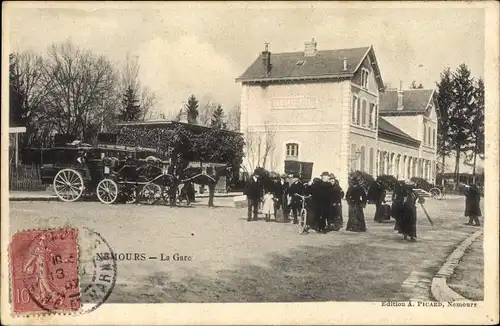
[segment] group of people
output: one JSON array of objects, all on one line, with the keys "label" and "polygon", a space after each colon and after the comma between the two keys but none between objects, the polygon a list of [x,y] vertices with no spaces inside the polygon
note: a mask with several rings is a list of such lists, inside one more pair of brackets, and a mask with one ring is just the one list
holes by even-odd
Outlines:
[{"label": "group of people", "polygon": [[[247,221],[257,220],[260,204],[267,222],[273,216],[277,219],[278,210],[282,209],[284,222],[289,222],[291,214],[294,224],[298,224],[298,216],[303,206],[303,196],[307,196],[305,207],[308,213],[307,224],[321,234],[331,230],[338,231],[343,226],[342,207],[342,200],[345,194],[334,174],[323,172],[320,178],[313,178],[310,182],[302,183],[298,174],[283,175],[269,178],[261,176],[257,169],[247,184],[246,192],[248,203],[248,210]],[[379,179],[373,181],[367,193],[358,179],[351,179],[349,183],[349,187],[345,195],[345,199],[348,205],[348,221],[345,230],[356,232],[367,232],[364,209],[368,203],[373,203],[376,208],[374,218],[375,222],[382,223],[392,217],[396,221],[394,229],[403,235],[403,239],[416,242],[417,234],[417,213],[416,204],[424,204],[424,198],[419,196],[415,191],[415,184],[408,180],[399,180],[394,186],[392,194],[392,205],[386,204],[386,190]],[[478,217],[481,213],[479,206],[480,195],[476,185],[470,185],[466,191],[466,208],[465,215],[470,218],[467,225],[480,225]]]},{"label": "group of people", "polygon": [[307,196],[305,208],[308,210],[308,219],[307,224],[313,227],[319,232],[324,232],[329,228],[335,230],[339,230],[343,224],[341,203],[344,196],[343,191],[334,175],[327,172],[322,173],[321,178],[315,178],[307,183],[301,182],[298,174],[291,174],[265,178],[256,171],[251,177],[247,185],[245,194],[247,195],[248,205],[248,210],[247,221],[257,220],[259,208],[259,204],[262,203],[262,211],[266,217],[266,221],[269,221],[273,215],[276,220],[278,215],[278,210],[282,209],[284,222],[290,222],[290,214],[294,224],[298,224],[298,217],[303,206],[303,196]]},{"label": "group of people", "polygon": [[374,181],[367,193],[358,180],[354,179],[349,182],[349,188],[345,194],[334,174],[323,172],[319,178],[313,178],[310,182],[304,183],[300,181],[298,174],[291,174],[272,177],[262,176],[257,169],[249,179],[245,191],[248,202],[248,210],[247,221],[255,221],[258,217],[259,207],[264,214],[266,221],[270,221],[273,215],[276,220],[280,209],[283,213],[283,222],[289,222],[291,214],[294,224],[298,224],[298,217],[303,206],[303,196],[307,196],[305,207],[308,213],[306,223],[319,233],[324,233],[330,230],[337,231],[341,229],[344,223],[342,215],[342,200],[344,196],[348,206],[348,220],[345,230],[355,232],[367,232],[364,210],[368,202],[374,203],[376,207],[374,220],[380,223],[392,216],[396,221],[395,229],[407,239],[415,242],[416,234],[416,203],[424,201],[413,190],[413,185],[409,182],[398,182],[393,193],[393,203],[391,209],[386,209],[385,201],[386,191],[379,180]]}]

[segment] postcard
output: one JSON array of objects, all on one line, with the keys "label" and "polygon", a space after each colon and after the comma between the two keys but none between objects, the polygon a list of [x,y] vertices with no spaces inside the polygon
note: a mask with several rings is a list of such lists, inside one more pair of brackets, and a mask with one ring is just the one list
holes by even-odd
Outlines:
[{"label": "postcard", "polygon": [[3,2],[2,63],[1,294],[1,323],[11,325],[166,325],[413,324],[498,324],[498,281],[499,7],[497,2],[16,2]]}]

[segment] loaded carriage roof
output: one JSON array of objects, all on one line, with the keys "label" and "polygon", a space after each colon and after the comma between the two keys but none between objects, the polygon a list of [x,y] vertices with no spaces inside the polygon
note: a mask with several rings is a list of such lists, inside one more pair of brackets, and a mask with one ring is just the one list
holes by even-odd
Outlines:
[{"label": "loaded carriage roof", "polygon": [[[76,146],[69,144],[66,146],[57,146],[46,148],[40,148],[39,150],[47,151],[50,150],[66,150],[70,151],[97,150],[109,150],[114,151],[133,152],[142,151],[153,152],[157,150],[151,148],[135,146],[111,145],[104,144],[100,144],[95,146]],[[33,149],[36,150],[38,149]]]},{"label": "loaded carriage roof", "polygon": [[[116,126],[119,127],[127,127],[142,126],[148,128],[163,128],[167,129],[172,128],[176,126],[182,126],[193,131],[204,131],[212,129],[211,127],[188,123],[184,122],[165,120],[149,120],[147,121],[141,121],[131,122],[117,123]],[[236,131],[225,130],[221,130],[230,133],[240,133]]]}]

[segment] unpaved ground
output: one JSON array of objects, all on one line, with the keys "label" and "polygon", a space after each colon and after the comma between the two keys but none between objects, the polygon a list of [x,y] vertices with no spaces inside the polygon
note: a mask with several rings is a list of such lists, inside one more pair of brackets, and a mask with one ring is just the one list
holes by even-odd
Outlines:
[{"label": "unpaved ground", "polygon": [[117,284],[107,302],[212,302],[337,301],[371,301],[408,299],[400,284],[413,272],[419,269],[423,260],[431,261],[431,269],[438,269],[455,246],[475,229],[463,226],[463,200],[427,201],[426,206],[435,223],[435,228],[431,228],[420,208],[418,224],[419,241],[415,243],[404,242],[393,230],[393,223],[377,224],[373,222],[373,205],[366,209],[368,233],[333,232],[326,234],[298,235],[295,225],[261,221],[246,223],[246,210],[232,208],[231,198],[218,198],[215,204],[220,206],[209,210],[202,202],[190,208],[174,208],[159,206],[113,205],[109,206],[93,202],[62,203],[58,202],[11,202],[11,234],[23,229],[70,226],[91,228],[100,233],[117,253],[143,253],[147,256],[171,256],[175,253],[191,257],[191,261],[163,261],[157,260],[133,261],[119,261]]},{"label": "unpaved ground", "polygon": [[483,285],[484,277],[484,265],[483,236],[480,236],[466,251],[454,272],[454,273],[448,283],[451,289],[468,299],[479,301],[484,300],[484,289]]}]

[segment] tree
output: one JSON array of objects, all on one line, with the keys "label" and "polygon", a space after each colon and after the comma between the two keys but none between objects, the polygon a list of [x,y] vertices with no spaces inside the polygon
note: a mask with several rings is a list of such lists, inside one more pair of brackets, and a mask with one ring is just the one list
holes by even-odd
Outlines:
[{"label": "tree", "polygon": [[181,108],[179,111],[175,116],[173,120],[177,122],[179,122],[181,120],[182,110]]},{"label": "tree", "polygon": [[214,102],[210,99],[208,99],[204,104],[200,106],[199,114],[197,120],[200,125],[207,126],[211,126],[211,123],[214,112],[217,108],[218,104]]},{"label": "tree", "polygon": [[[129,54],[127,53],[124,67],[121,73],[121,86],[123,97],[127,97],[133,94],[133,103],[137,102],[139,112],[134,115],[134,120],[145,120],[149,112],[153,109],[157,102],[156,94],[152,92],[148,87],[142,87],[139,79],[140,71],[140,67],[137,57],[131,58]],[[126,121],[132,121],[131,119]]]},{"label": "tree", "polygon": [[477,156],[484,159],[484,86],[484,82],[481,77],[477,82],[477,84],[474,97],[475,101],[474,105],[470,106],[470,110],[468,114],[470,121],[472,138],[470,147],[468,149],[467,147],[468,153],[465,163],[473,166],[473,183],[476,179],[476,172]]},{"label": "tree", "polygon": [[9,55],[9,106],[10,116],[9,123],[13,126],[23,126],[27,128],[20,143],[20,148],[27,147],[32,140],[40,133],[37,129],[36,125],[36,114],[49,88],[47,84],[42,81],[43,58],[32,52],[26,52],[22,53],[13,53]]},{"label": "tree", "polygon": [[256,131],[252,132],[247,129],[246,135],[246,139],[247,159],[249,166],[252,171],[257,167],[261,167],[265,169],[268,161],[270,160],[275,148],[275,131],[273,127],[266,121],[264,124],[263,132],[261,131]]},{"label": "tree", "polygon": [[424,87],[420,82],[417,86],[416,81],[412,81],[411,86],[410,84],[410,89],[423,89]]},{"label": "tree", "polygon": [[220,104],[219,104],[215,110],[214,110],[211,121],[211,126],[212,128],[221,129],[226,129],[226,124],[224,121],[224,112]]},{"label": "tree", "polygon": [[441,173],[444,173],[445,165],[445,158],[450,156],[452,151],[449,130],[449,113],[453,111],[454,103],[454,93],[451,73],[450,68],[446,68],[440,75],[440,81],[437,85],[437,98],[439,114],[437,136],[437,151],[438,157],[442,159],[441,168],[442,168]]},{"label": "tree", "polygon": [[199,113],[198,111],[199,103],[199,102],[194,95],[191,95],[188,99],[188,101],[186,105],[186,111],[187,115],[188,123],[192,124],[196,124]]},{"label": "tree", "polygon": [[237,131],[241,130],[240,129],[241,110],[240,105],[235,105],[232,110],[229,111],[227,115],[227,121],[228,129],[230,130]]},{"label": "tree", "polygon": [[134,88],[130,85],[126,90],[123,95],[122,102],[122,106],[118,118],[122,121],[133,121],[142,120],[143,114],[141,107]]},{"label": "tree", "polygon": [[42,85],[49,85],[41,106],[40,114],[45,124],[50,126],[54,132],[70,134],[85,140],[92,139],[102,126],[109,120],[114,118],[120,102],[118,89],[118,80],[116,72],[109,60],[103,56],[94,55],[92,52],[83,50],[69,42],[59,44],[52,44],[48,54],[48,59],[44,63],[42,77]]},{"label": "tree", "polygon": [[471,76],[471,72],[465,64],[461,64],[453,76],[452,82],[454,95],[453,96],[453,104],[449,111],[449,120],[450,146],[453,148],[456,155],[455,162],[455,179],[458,184],[459,178],[459,167],[461,154],[465,152],[473,140],[471,136],[472,132],[472,126],[470,114],[475,111],[475,101],[474,97],[476,90],[474,80]]}]

